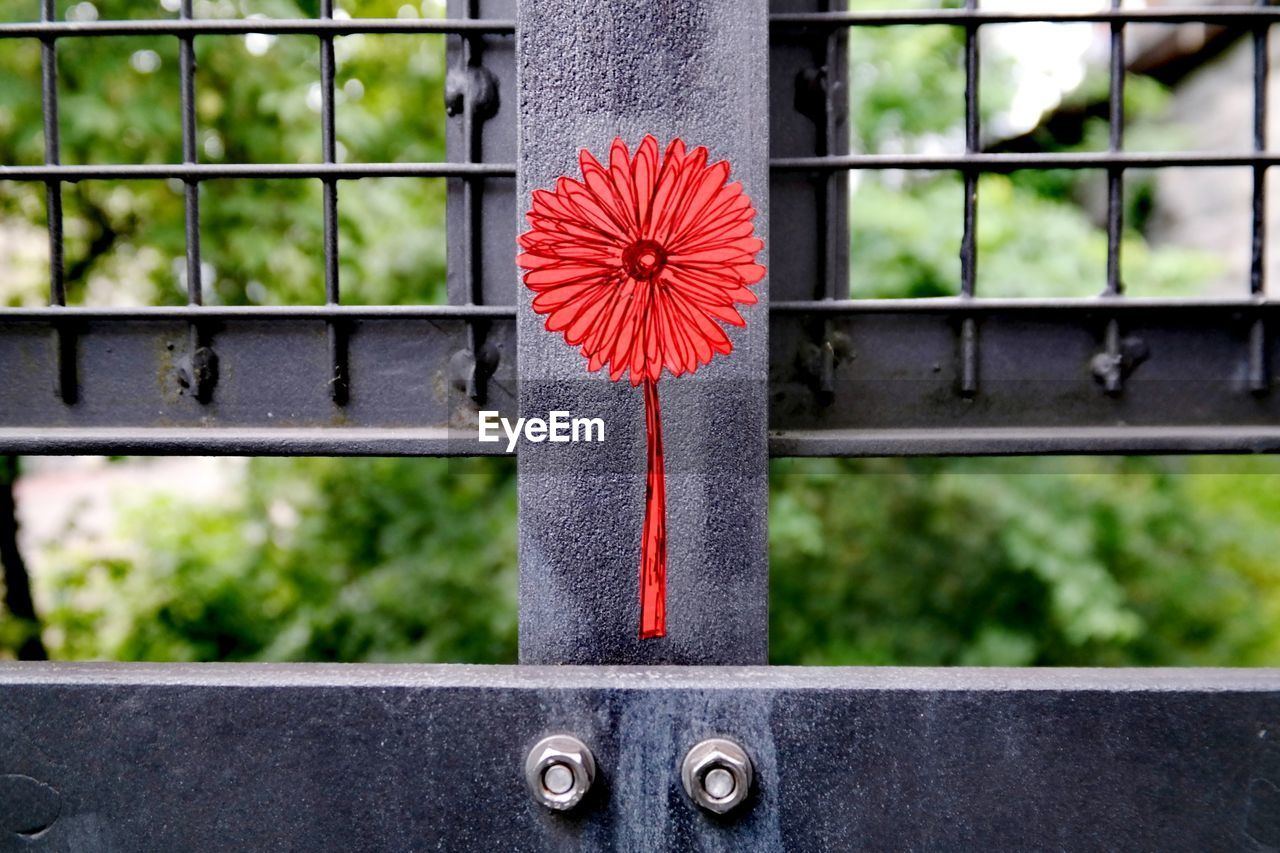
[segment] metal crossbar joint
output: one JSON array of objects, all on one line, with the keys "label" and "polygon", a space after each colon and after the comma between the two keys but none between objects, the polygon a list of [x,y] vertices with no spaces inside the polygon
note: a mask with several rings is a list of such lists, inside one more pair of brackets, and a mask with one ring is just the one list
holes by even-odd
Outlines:
[{"label": "metal crossbar joint", "polygon": [[1269,393],[1271,385],[1267,359],[1267,335],[1265,321],[1258,317],[1250,326],[1249,338],[1248,375],[1249,391],[1256,396],[1263,396]]},{"label": "metal crossbar joint", "polygon": [[216,385],[218,372],[218,357],[211,347],[205,344],[199,331],[193,328],[191,349],[179,361],[177,367],[177,376],[179,385],[200,403],[205,404],[211,401],[214,386]]},{"label": "metal crossbar joint", "polygon": [[1145,341],[1137,336],[1120,337],[1118,324],[1114,319],[1108,322],[1105,349],[1094,356],[1091,362],[1091,370],[1096,380],[1102,384],[1107,394],[1113,396],[1119,395],[1123,388],[1123,380],[1130,376],[1138,366],[1149,358],[1150,350]]},{"label": "metal crossbar joint", "polygon": [[824,322],[819,344],[810,339],[801,344],[797,353],[797,366],[821,407],[829,407],[834,403],[836,396],[836,373],[840,363],[856,358],[848,336],[832,329],[830,322]]},{"label": "metal crossbar joint", "polygon": [[450,117],[462,116],[469,103],[475,120],[486,120],[496,113],[498,105],[498,81],[491,71],[483,66],[452,67],[446,74],[445,89],[446,114]]}]

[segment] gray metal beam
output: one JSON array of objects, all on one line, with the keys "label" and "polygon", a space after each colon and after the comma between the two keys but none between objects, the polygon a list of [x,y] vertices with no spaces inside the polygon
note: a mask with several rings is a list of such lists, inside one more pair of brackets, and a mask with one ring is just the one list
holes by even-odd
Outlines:
[{"label": "gray metal beam", "polygon": [[[1242,302],[1165,303],[1130,299],[1049,301],[921,300],[775,305],[770,319],[769,448],[772,455],[932,455],[936,454],[1280,452],[1280,394],[1253,391],[1253,374],[1280,375],[1280,338],[1272,336],[1259,349],[1251,331],[1258,319],[1280,328],[1280,307]],[[145,314],[80,309],[0,310],[0,451],[25,453],[370,454],[482,454],[504,452],[505,445],[476,442],[476,411],[490,408],[514,419],[516,409],[515,328],[511,308],[487,307],[476,312],[493,326],[487,339],[499,357],[482,406],[467,397],[463,366],[469,309],[440,306],[329,309],[317,306],[285,309],[148,309]],[[180,379],[187,323],[203,316],[220,360],[219,392],[205,405],[185,394]],[[326,321],[335,318],[350,324],[350,403],[337,407],[328,396]],[[1118,394],[1108,394],[1097,372],[1110,318],[1117,318],[1133,354]],[[981,332],[976,395],[959,394],[959,331],[962,318],[972,316]],[[69,324],[78,380],[77,402],[68,405],[57,397],[58,351],[53,321]],[[640,441],[628,390],[619,388],[621,413],[602,405],[585,413],[608,418],[607,442]],[[628,484],[635,474],[626,450],[617,477]]]},{"label": "gray metal beam", "polygon": [[[0,663],[0,851],[290,849],[312,850],[779,849],[950,850],[1267,850],[1280,845],[1280,673],[1275,670],[1070,670],[482,667],[460,666],[21,664]],[[753,795],[739,810],[719,818],[696,810],[680,787],[678,762],[692,744],[710,734],[732,737],[746,749],[756,769]],[[577,811],[557,815],[532,802],[521,777],[525,751],[553,731],[574,734],[592,748],[599,768],[597,783]]]},{"label": "gray metal beam", "polygon": [[[640,641],[638,579],[646,489],[644,400],[639,390],[587,372],[583,356],[545,328],[530,307],[532,294],[521,286],[518,327],[521,414],[532,417],[553,410],[603,417],[612,432],[604,446],[528,444],[519,457],[521,661],[531,663],[763,663],[767,648],[767,282],[753,288],[762,301],[743,311],[748,326],[730,331],[735,351],[687,377],[659,381],[667,484],[667,636]],[[525,0],[520,4],[517,31],[517,88],[519,100],[518,209],[528,210],[533,189],[553,187],[559,176],[577,174],[580,148],[604,158],[615,135],[636,146],[646,134],[707,146],[713,159],[727,159],[757,209],[756,232],[768,243],[768,20],[765,0],[710,0],[674,5],[612,0],[584,4],[575,0]]]}]

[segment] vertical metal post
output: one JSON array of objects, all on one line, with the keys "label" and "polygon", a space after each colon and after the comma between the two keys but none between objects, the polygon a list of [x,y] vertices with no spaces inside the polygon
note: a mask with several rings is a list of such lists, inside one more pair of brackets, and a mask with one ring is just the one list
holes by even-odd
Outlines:
[{"label": "vertical metal post", "polygon": [[[42,40],[41,49],[43,131],[44,139],[44,161],[47,166],[60,165],[60,150],[56,40],[51,36]],[[50,253],[50,306],[62,306],[66,304],[64,247],[63,238],[64,216],[61,182],[55,178],[46,182],[47,219]],[[61,323],[54,323],[58,370],[55,379],[55,388],[60,399],[67,404],[76,403],[78,396],[78,382],[75,358],[76,353],[74,333]],[[41,21],[50,24],[56,20],[56,0],[41,0]]]},{"label": "vertical metal post", "polygon": [[[323,219],[325,303],[329,306],[338,306],[340,302],[338,199],[337,182],[333,177],[324,177],[323,182]],[[320,65],[322,108],[322,154],[324,163],[330,165],[336,162],[335,95],[336,68],[333,36],[325,35],[320,37]],[[344,405],[348,402],[349,388],[346,327],[339,321],[331,319],[327,324],[328,345],[330,362],[329,393],[335,404]],[[331,20],[333,16],[333,0],[321,0],[320,13],[321,20]]]},{"label": "vertical metal post", "polygon": [[[521,661],[526,663],[757,664],[767,657],[767,280],[753,287],[761,302],[744,310],[747,327],[730,329],[734,352],[679,380],[665,375],[659,384],[664,432],[668,517],[667,636],[640,641],[637,584],[645,492],[645,409],[639,389],[586,371],[586,361],[530,310],[531,294],[520,286],[518,330],[521,415],[543,417],[553,409],[605,421],[605,442],[596,444],[523,443],[519,453]],[[757,209],[756,233],[768,242],[768,25],[766,0],[708,0],[679,4],[636,3],[631,0],[524,0],[519,7],[517,57],[519,119],[518,208],[527,211],[533,189],[553,186],[559,176],[577,174],[580,148],[604,157],[615,135],[633,147],[649,132],[663,142],[679,135],[691,146],[706,145],[714,159],[727,159]]]},{"label": "vertical metal post", "polygon": [[[1264,297],[1266,292],[1267,195],[1266,191],[1267,171],[1265,165],[1255,164],[1253,170],[1251,262],[1250,292],[1253,297]],[[1269,24],[1262,23],[1253,31],[1254,65],[1253,69],[1254,103],[1253,149],[1260,155],[1266,152],[1268,145],[1267,139],[1269,58]],[[1253,321],[1249,332],[1248,381],[1250,391],[1256,395],[1266,394],[1271,386],[1267,362],[1267,331],[1263,320],[1259,317]],[[1259,5],[1266,5],[1265,0],[1259,0]]]},{"label": "vertical metal post", "polygon": [[[181,100],[183,161],[185,165],[196,165],[199,160],[195,90],[196,58],[193,34],[179,36],[179,55]],[[199,322],[194,320],[189,324],[189,349],[180,372],[180,382],[185,385],[196,400],[203,404],[210,402],[216,377],[216,357]],[[204,303],[202,276],[199,182],[193,175],[184,182],[186,264],[188,304],[194,308]],[[191,20],[193,16],[193,0],[182,0],[179,11],[181,20]]]},{"label": "vertical metal post", "polygon": [[[980,47],[978,25],[970,20],[965,29],[965,135],[967,156],[979,153],[981,145],[980,105]],[[971,167],[964,171],[963,231],[960,256],[961,266],[961,296],[967,298],[974,297],[976,290],[977,258],[977,232],[979,172]],[[960,342],[960,393],[967,398],[977,394],[978,378],[978,332],[975,318],[968,316],[962,319]],[[979,0],[966,0],[965,9],[972,13],[977,11]]]},{"label": "vertical metal post", "polygon": [[[1107,230],[1108,242],[1105,296],[1119,297],[1123,295],[1121,256],[1123,234],[1124,176],[1122,167],[1112,166],[1107,169]],[[1109,109],[1109,153],[1118,154],[1123,151],[1124,143],[1126,61],[1123,22],[1112,21],[1110,25],[1110,85],[1108,101]],[[1119,322],[1113,318],[1108,321],[1104,335],[1107,362],[1110,366],[1102,375],[1103,386],[1108,395],[1115,396],[1121,394],[1123,379],[1123,360]],[[1121,9],[1120,0],[1111,0],[1110,8],[1115,12]]]}]

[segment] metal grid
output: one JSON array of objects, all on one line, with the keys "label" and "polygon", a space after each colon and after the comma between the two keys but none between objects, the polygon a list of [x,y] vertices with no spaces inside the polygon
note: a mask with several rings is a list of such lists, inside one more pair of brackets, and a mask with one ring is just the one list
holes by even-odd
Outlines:
[{"label": "metal grid", "polygon": [[[1121,255],[1123,224],[1124,173],[1127,168],[1246,166],[1253,167],[1251,258],[1248,305],[1265,298],[1266,170],[1277,162],[1277,155],[1267,152],[1268,40],[1270,25],[1280,18],[1280,9],[1271,7],[1271,0],[1255,0],[1256,8],[1198,7],[1194,8],[1122,10],[1120,0],[1110,0],[1110,10],[1075,13],[1021,13],[980,11],[977,0],[965,0],[964,9],[884,12],[832,12],[776,14],[771,18],[775,28],[836,30],[852,27],[940,24],[964,27],[964,105],[965,151],[961,156],[883,155],[774,159],[774,169],[798,171],[876,169],[929,170],[952,169],[961,171],[964,180],[960,294],[963,299],[976,296],[978,176],[982,173],[1003,173],[1027,169],[1106,169],[1107,178],[1107,257],[1104,296],[1122,296]],[[1099,153],[987,154],[982,153],[979,104],[980,30],[982,25],[1034,22],[1073,23],[1091,22],[1109,24],[1108,151]],[[1125,25],[1132,23],[1199,23],[1251,28],[1253,47],[1253,150],[1239,153],[1125,153]],[[969,397],[977,392],[978,340],[974,318],[962,318],[960,392]],[[1258,394],[1269,390],[1264,321],[1258,317],[1249,331],[1249,389]],[[1103,380],[1107,393],[1118,394],[1123,380],[1120,324],[1112,318],[1106,326],[1106,356],[1110,363]]]},{"label": "metal grid", "polygon": [[[513,36],[515,20],[476,20],[476,0],[466,0],[459,19],[336,19],[332,0],[321,0],[318,20],[204,20],[193,17],[192,0],[181,0],[178,19],[77,22],[57,21],[55,0],[41,0],[40,22],[0,24],[0,45],[5,39],[35,38],[41,41],[42,103],[44,134],[44,166],[0,166],[0,179],[46,183],[50,266],[49,285],[51,313],[27,310],[9,313],[18,319],[48,319],[57,340],[56,392],[66,406],[78,402],[75,331],[67,321],[78,316],[161,320],[175,315],[167,309],[141,309],[123,312],[77,311],[66,306],[62,185],[67,182],[100,179],[128,180],[169,178],[183,181],[185,214],[185,261],[188,310],[181,313],[189,327],[188,352],[179,381],[199,403],[211,402],[217,379],[217,356],[210,342],[209,326],[221,313],[203,308],[199,184],[212,179],[277,178],[320,178],[323,188],[324,307],[286,310],[248,309],[231,313],[250,317],[323,317],[328,349],[328,393],[334,404],[344,406],[349,398],[348,322],[385,312],[343,309],[339,294],[338,181],[375,177],[455,178],[463,184],[466,229],[462,274],[469,284],[466,310],[416,310],[418,316],[464,318],[467,322],[469,352],[476,352],[483,331],[477,331],[492,312],[480,309],[483,293],[471,282],[479,277],[479,201],[473,202],[475,183],[488,177],[514,177],[515,165],[479,162],[480,119],[475,116],[474,98],[464,97],[463,120],[466,157],[463,162],[338,164],[336,154],[334,36],[383,33],[414,34],[452,34],[462,37],[467,65],[474,64],[480,52],[476,44],[481,35]],[[322,157],[321,163],[200,164],[197,141],[195,37],[251,34],[315,34],[320,44],[321,127]],[[60,163],[57,49],[59,39],[166,34],[178,38],[183,163],[170,165],[103,165],[65,166]],[[483,393],[470,386],[471,397],[479,400]]]},{"label": "metal grid", "polygon": [[[1265,282],[1266,172],[1280,157],[1266,148],[1268,33],[1280,10],[1268,5],[1138,10],[1110,9],[1088,13],[991,12],[970,0],[960,9],[883,12],[814,11],[826,3],[775,0],[770,23],[774,153],[770,400],[771,450],[777,456],[965,453],[1274,451],[1280,448],[1280,401],[1270,390],[1280,359]],[[331,0],[310,20],[205,20],[193,18],[188,0],[175,20],[55,22],[53,0],[43,0],[40,22],[0,24],[0,38],[41,40],[46,156],[42,166],[0,166],[0,179],[44,182],[49,190],[50,309],[0,309],[0,360],[18,359],[35,369],[0,376],[0,449],[17,452],[492,453],[466,429],[479,407],[515,412],[515,275],[506,263],[514,231],[512,179],[518,165],[484,156],[485,85],[500,98],[514,92],[514,68],[486,63],[486,46],[515,34],[514,3],[451,0],[449,20],[334,19]],[[1078,153],[991,153],[982,151],[978,83],[981,26],[1032,22],[1104,22],[1111,32],[1110,137],[1107,151]],[[1125,298],[1120,263],[1125,170],[1230,166],[1253,171],[1249,290],[1238,299],[1149,300]],[[976,243],[980,175],[1046,169],[1103,170],[1107,177],[1107,268],[1096,300],[995,300],[980,295]],[[1148,153],[1124,150],[1124,27],[1149,23],[1221,25],[1250,33],[1253,41],[1254,146],[1249,151]],[[250,33],[315,35],[320,44],[322,163],[201,164],[195,147],[193,40]],[[188,307],[124,311],[64,305],[61,184],[78,180],[174,178],[185,183]],[[58,40],[131,35],[172,35],[181,45],[183,163],[159,165],[63,165],[59,162],[56,50]],[[320,178],[324,192],[324,305],[271,308],[204,308],[200,277],[200,182],[236,178]],[[953,155],[857,154],[846,151],[847,93],[841,85],[848,28],[941,24],[965,29],[964,153]],[[356,33],[448,34],[451,73],[461,72],[457,102],[450,101],[450,163],[337,163],[335,159],[333,38]],[[845,300],[848,253],[846,195],[850,170],[959,171],[964,184],[959,297],[937,299]],[[370,176],[449,179],[449,306],[343,306],[338,271],[338,183]],[[807,101],[786,99],[798,74],[813,82]],[[235,394],[219,376],[218,364],[240,364]],[[177,366],[151,357],[158,343],[183,354]],[[174,374],[165,393],[147,396],[164,370]],[[268,419],[281,395],[292,405],[289,417]],[[508,116],[486,138],[512,130]]]}]

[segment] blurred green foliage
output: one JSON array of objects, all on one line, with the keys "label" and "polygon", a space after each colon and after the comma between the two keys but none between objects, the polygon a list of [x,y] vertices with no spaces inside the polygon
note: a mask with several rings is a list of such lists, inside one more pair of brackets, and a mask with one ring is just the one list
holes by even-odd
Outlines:
[{"label": "blurred green foliage", "polygon": [[254,459],[239,494],[225,505],[203,506],[172,497],[152,498],[129,509],[117,538],[130,545],[115,552],[100,545],[68,547],[55,555],[55,570],[42,580],[54,605],[44,615],[62,657],[167,660],[505,660],[515,649],[515,470],[511,460]]},{"label": "blurred green foliage", "polygon": [[[771,471],[771,653],[776,663],[1275,665],[1279,649],[1280,466],[1272,459],[778,460]],[[232,501],[208,506],[168,497],[134,501],[110,542],[72,540],[44,556],[50,569],[37,578],[49,643],[56,657],[179,660],[453,660],[504,662],[515,660],[515,471],[509,460],[265,459],[250,462]],[[983,178],[980,188],[980,292],[990,295],[1087,295],[1102,288],[1106,240],[1081,203],[1093,175],[1021,173]],[[199,39],[201,156],[210,162],[287,161],[319,155],[318,115],[307,101],[317,74],[315,39],[283,38],[249,47],[248,39]],[[63,54],[65,162],[164,162],[178,159],[176,50],[156,39],[154,44],[69,43]],[[215,299],[230,303],[319,300],[319,184],[304,182],[210,182],[205,188],[205,245]],[[853,146],[862,152],[962,148],[962,33],[951,27],[854,31],[851,68]],[[957,292],[961,192],[955,175],[861,175],[852,202],[852,292],[858,296],[930,296]],[[340,38],[338,136],[351,160],[442,160],[442,44],[433,38]],[[443,190],[438,181],[342,183],[343,275],[353,301],[431,301],[442,297]],[[95,237],[109,228],[113,240],[79,272],[72,292],[98,299],[90,280],[146,282],[134,299],[181,301],[181,187],[88,182],[68,190],[70,262],[91,258]],[[0,54],[0,161],[40,162],[38,50],[6,47]],[[1148,245],[1133,214],[1125,237],[1126,273],[1148,292],[1182,294],[1214,273],[1213,257]],[[0,210],[10,221],[40,224],[43,204],[34,190],[0,184]],[[315,14],[314,3],[205,2],[201,14]],[[1010,97],[997,57],[988,50],[983,87],[986,120]],[[104,18],[166,14],[149,0],[103,2]],[[1142,83],[1132,86],[1131,115],[1157,111],[1163,94]],[[160,68],[143,74],[131,64],[138,49],[156,50]],[[360,2],[359,15],[396,15],[400,3]],[[39,281],[8,301],[39,300]]]},{"label": "blurred green foliage", "polygon": [[772,601],[771,644],[774,660],[795,663],[928,663],[954,665],[1274,665],[1280,657],[1279,528],[1270,521],[1280,509],[1280,460],[1050,458],[989,460],[783,460],[774,463],[771,513]]}]

